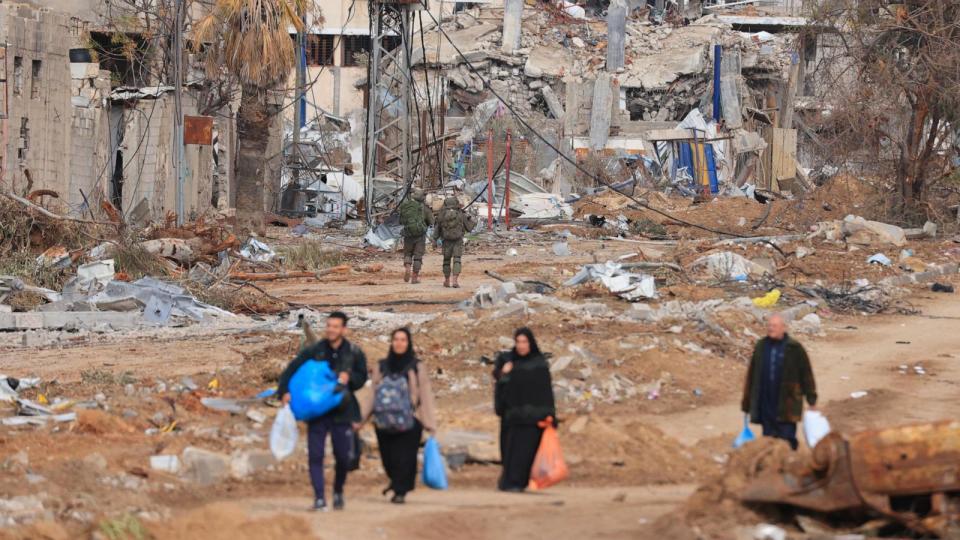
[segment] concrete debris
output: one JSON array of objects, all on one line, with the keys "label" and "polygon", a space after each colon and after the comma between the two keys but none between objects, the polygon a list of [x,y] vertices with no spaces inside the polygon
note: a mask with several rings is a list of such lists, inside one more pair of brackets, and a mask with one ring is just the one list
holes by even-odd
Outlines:
[{"label": "concrete debris", "polygon": [[37,495],[23,495],[9,498],[0,499],[0,525],[7,527],[12,527],[19,523],[37,519],[43,517],[46,512],[42,501]]},{"label": "concrete debris", "polygon": [[188,445],[183,451],[181,457],[183,475],[190,480],[202,485],[212,485],[230,476],[231,472],[231,456]]},{"label": "concrete debris", "polygon": [[866,246],[889,245],[900,247],[906,244],[906,235],[903,228],[897,226],[874,221],[867,220],[859,216],[848,215],[841,221],[820,222],[815,235],[820,236],[829,241],[843,241],[849,244]]},{"label": "concrete debris", "polygon": [[163,238],[159,239],[141,241],[139,245],[149,253],[173,260],[180,264],[185,266],[190,264],[195,259],[195,249],[191,242],[187,240],[176,238]]},{"label": "concrete debris", "polygon": [[716,279],[725,281],[727,280],[742,281],[747,279],[751,276],[759,276],[770,273],[769,269],[736,253],[726,251],[712,253],[695,260],[691,265],[691,269],[703,269],[711,276]]},{"label": "concrete debris", "polygon": [[614,294],[627,300],[633,301],[643,298],[657,298],[655,281],[653,276],[625,271],[622,264],[611,261],[601,264],[593,264],[584,266],[576,275],[563,284],[568,287],[578,285],[590,281],[599,281]]},{"label": "concrete debris", "polygon": [[145,277],[131,283],[114,281],[107,284],[103,291],[89,297],[88,302],[99,310],[118,311],[142,311],[149,305],[153,311],[144,314],[145,320],[158,324],[167,324],[174,318],[188,318],[200,322],[206,317],[235,317],[232,313],[198,301],[187,293],[182,287],[150,277]]},{"label": "concrete debris", "polygon": [[42,380],[38,378],[24,378],[20,379],[0,374],[0,402],[12,402],[16,401],[19,391],[38,386]]},{"label": "concrete debris", "polygon": [[56,302],[62,299],[60,293],[46,288],[32,286],[25,283],[21,279],[14,276],[0,275],[0,302],[4,301],[11,293],[20,292],[24,292],[37,294],[43,297],[49,302]]},{"label": "concrete debris", "polygon": [[181,468],[181,464],[179,456],[175,455],[155,455],[150,457],[150,469],[171,474],[178,474]]}]

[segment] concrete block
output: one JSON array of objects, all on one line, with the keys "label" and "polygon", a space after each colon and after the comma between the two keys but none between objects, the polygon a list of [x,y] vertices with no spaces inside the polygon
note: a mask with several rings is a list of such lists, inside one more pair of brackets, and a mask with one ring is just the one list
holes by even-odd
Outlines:
[{"label": "concrete block", "polygon": [[100,67],[98,63],[71,63],[70,66],[71,79],[87,79],[99,76]]},{"label": "concrete block", "polygon": [[231,472],[231,458],[224,454],[190,446],[184,449],[181,455],[181,461],[183,465],[183,474],[189,479],[202,485],[210,485],[226,478]]},{"label": "concrete block", "polygon": [[636,303],[631,305],[631,309],[626,311],[625,315],[631,319],[646,322],[652,322],[657,320],[656,312],[652,307],[644,303]]},{"label": "concrete block", "polygon": [[233,478],[241,479],[268,469],[273,466],[276,465],[277,461],[271,452],[266,450],[235,451],[230,460],[230,473]]},{"label": "concrete block", "polygon": [[181,468],[181,462],[179,457],[175,455],[154,455],[150,457],[150,465],[151,469],[163,472],[174,474],[178,473]]}]

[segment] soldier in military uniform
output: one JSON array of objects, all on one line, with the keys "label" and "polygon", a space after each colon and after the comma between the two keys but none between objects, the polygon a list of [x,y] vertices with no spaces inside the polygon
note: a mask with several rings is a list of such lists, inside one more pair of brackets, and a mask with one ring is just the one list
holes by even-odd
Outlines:
[{"label": "soldier in military uniform", "polygon": [[450,196],[445,199],[438,216],[434,235],[434,239],[443,238],[443,259],[444,287],[450,287],[459,288],[458,278],[462,269],[461,260],[463,253],[463,241],[465,233],[471,231],[477,225],[472,216],[468,216],[461,207],[459,201],[456,197]]},{"label": "soldier in military uniform", "polygon": [[433,214],[425,203],[425,195],[423,191],[415,188],[404,200],[399,207],[400,222],[403,226],[404,281],[415,284],[420,282],[419,277],[426,245],[426,235],[429,228],[434,223]]}]

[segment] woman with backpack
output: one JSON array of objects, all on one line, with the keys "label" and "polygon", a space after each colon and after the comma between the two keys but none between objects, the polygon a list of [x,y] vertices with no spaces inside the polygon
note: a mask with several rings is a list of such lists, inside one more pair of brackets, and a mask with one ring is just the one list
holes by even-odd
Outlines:
[{"label": "woman with backpack", "polygon": [[391,503],[404,504],[406,494],[414,489],[417,471],[417,457],[423,431],[434,432],[436,428],[434,401],[428,371],[415,355],[411,334],[405,327],[392,332],[390,349],[387,358],[381,361],[370,370],[374,391],[367,396],[367,402],[363,404],[364,418],[373,418],[383,467],[391,482],[382,494],[393,492]]},{"label": "woman with backpack", "polygon": [[540,351],[532,331],[524,326],[514,333],[514,348],[499,355],[496,361],[493,375],[495,380],[495,411],[501,419],[500,441],[502,472],[498,486],[501,491],[522,492],[527,488],[534,460],[544,431],[537,423],[556,415],[549,365],[545,357]]}]

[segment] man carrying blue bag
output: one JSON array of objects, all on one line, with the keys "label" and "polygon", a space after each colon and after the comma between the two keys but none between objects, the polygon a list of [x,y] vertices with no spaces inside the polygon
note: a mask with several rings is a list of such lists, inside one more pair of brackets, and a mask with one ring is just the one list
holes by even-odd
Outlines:
[{"label": "man carrying blue bag", "polygon": [[314,510],[327,510],[323,467],[326,437],[330,434],[335,460],[335,476],[333,490],[333,508],[340,511],[344,506],[343,490],[354,452],[353,424],[361,421],[360,410],[354,392],[363,387],[367,379],[366,357],[361,349],[346,339],[348,317],[343,312],[333,312],[328,316],[325,333],[326,338],[302,350],[279,377],[278,394],[285,405],[289,403],[298,419],[308,423],[308,448],[310,476],[315,495]]}]

